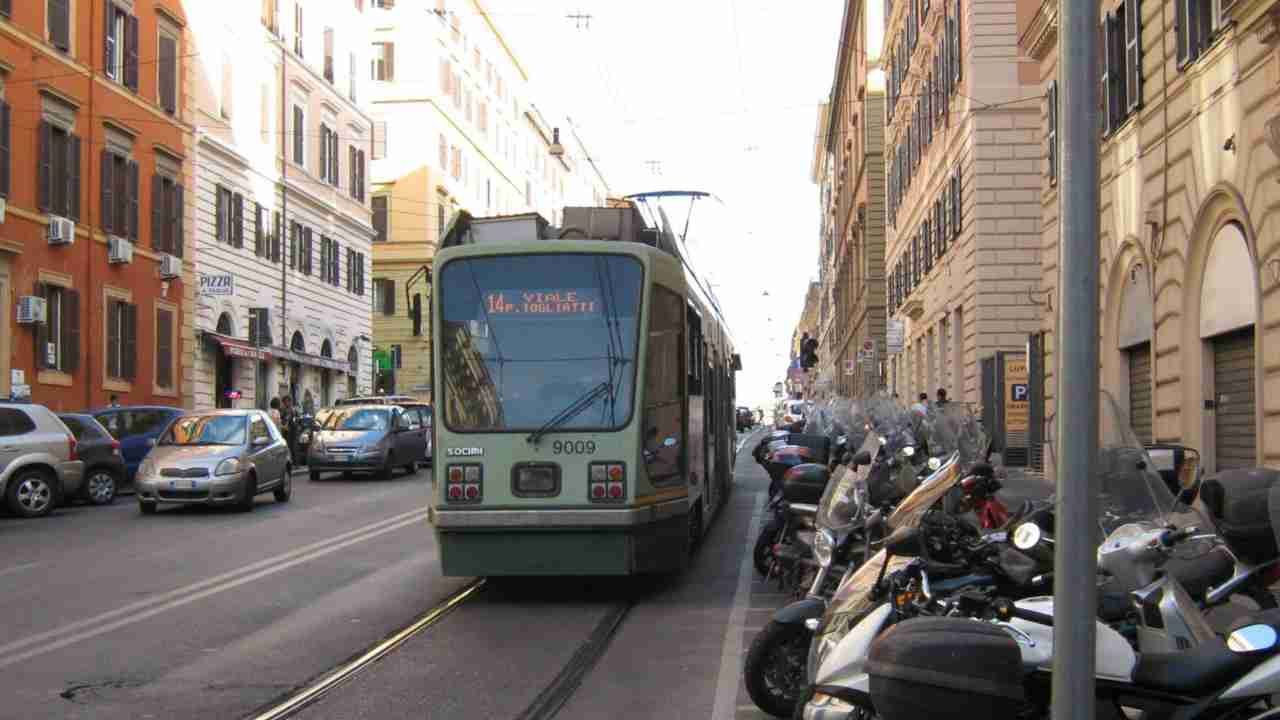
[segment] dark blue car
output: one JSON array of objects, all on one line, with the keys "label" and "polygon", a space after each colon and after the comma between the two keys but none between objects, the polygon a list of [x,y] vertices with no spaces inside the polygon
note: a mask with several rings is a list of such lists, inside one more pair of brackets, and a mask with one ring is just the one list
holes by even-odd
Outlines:
[{"label": "dark blue car", "polygon": [[174,418],[179,416],[184,412],[180,408],[161,406],[129,406],[99,409],[90,413],[120,443],[127,476],[127,484],[132,484],[139,466],[151,449],[150,441],[158,438]]}]

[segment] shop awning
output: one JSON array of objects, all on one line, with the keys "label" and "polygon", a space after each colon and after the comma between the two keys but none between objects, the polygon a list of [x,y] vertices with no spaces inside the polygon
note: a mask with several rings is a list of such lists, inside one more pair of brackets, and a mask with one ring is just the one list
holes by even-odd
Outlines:
[{"label": "shop awning", "polygon": [[228,357],[241,358],[261,361],[271,359],[273,353],[270,348],[258,347],[246,341],[211,332],[205,332],[204,335],[220,347]]},{"label": "shop awning", "polygon": [[272,349],[273,353],[280,359],[325,369],[346,373],[350,372],[350,361],[324,357],[277,347]]}]

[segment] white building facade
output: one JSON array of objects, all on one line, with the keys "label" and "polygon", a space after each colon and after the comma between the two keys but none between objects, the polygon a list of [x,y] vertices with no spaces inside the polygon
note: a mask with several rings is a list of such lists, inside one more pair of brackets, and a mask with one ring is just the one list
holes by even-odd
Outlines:
[{"label": "white building facade", "polygon": [[266,407],[271,398],[289,395],[304,409],[315,409],[372,388],[371,244],[374,236],[367,180],[372,147],[372,121],[357,104],[367,71],[367,10],[362,3],[336,3],[325,0],[262,0],[258,3],[194,3],[188,13],[196,57],[189,74],[196,105],[195,262],[198,281],[196,310],[195,405],[199,407]]}]

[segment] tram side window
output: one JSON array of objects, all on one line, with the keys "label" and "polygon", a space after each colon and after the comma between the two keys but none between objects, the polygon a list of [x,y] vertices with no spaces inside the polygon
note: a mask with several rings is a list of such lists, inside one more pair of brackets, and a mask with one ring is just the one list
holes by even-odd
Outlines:
[{"label": "tram side window", "polygon": [[693,396],[699,396],[703,395],[702,370],[704,363],[704,347],[700,315],[690,306],[688,312],[688,354],[687,369],[688,395]]},{"label": "tram side window", "polygon": [[654,285],[647,344],[648,362],[645,380],[644,431],[644,457],[650,481],[657,483],[666,480],[677,480],[683,477],[683,430],[684,426],[682,381],[684,352],[682,335],[684,302],[679,295],[660,286]]}]

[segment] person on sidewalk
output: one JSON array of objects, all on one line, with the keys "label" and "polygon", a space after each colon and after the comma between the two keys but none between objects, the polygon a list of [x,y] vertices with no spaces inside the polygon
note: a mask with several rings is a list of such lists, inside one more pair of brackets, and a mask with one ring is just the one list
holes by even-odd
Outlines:
[{"label": "person on sidewalk", "polygon": [[947,392],[945,388],[938,388],[936,396],[936,405],[941,406],[945,405],[949,402]]},{"label": "person on sidewalk", "polygon": [[277,397],[273,397],[269,404],[269,415],[279,431],[284,434],[284,428],[281,410],[281,400]]}]

